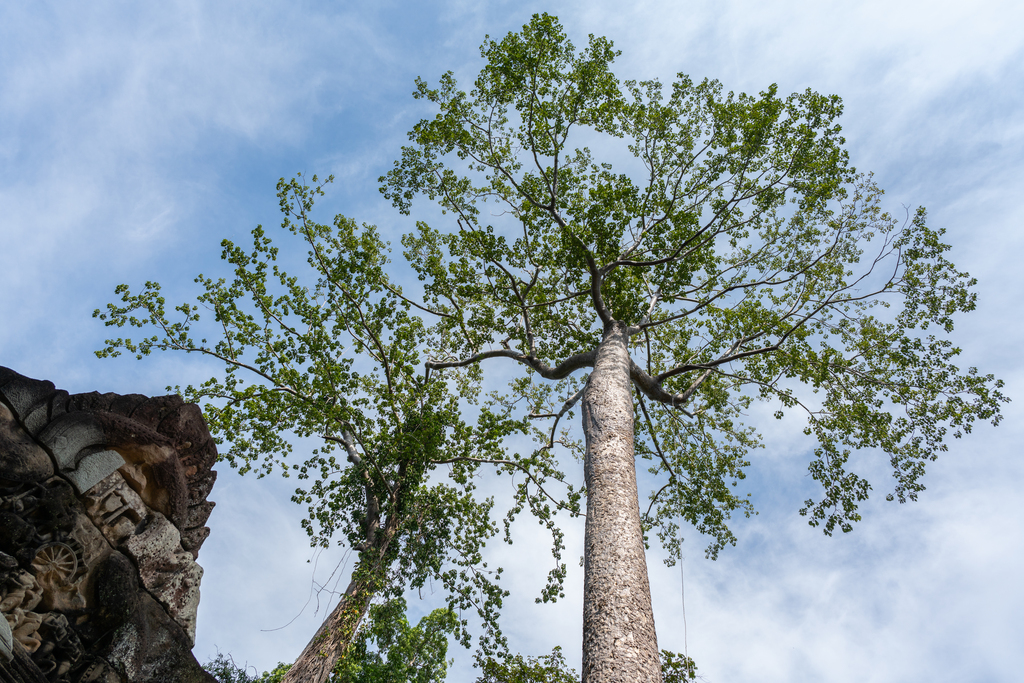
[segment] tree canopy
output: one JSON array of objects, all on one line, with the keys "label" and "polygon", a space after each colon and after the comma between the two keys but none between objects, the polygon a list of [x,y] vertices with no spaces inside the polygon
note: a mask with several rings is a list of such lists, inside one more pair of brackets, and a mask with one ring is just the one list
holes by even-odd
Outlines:
[{"label": "tree canopy", "polygon": [[[619,81],[610,69],[617,54],[609,40],[592,36],[578,52],[553,16],[537,14],[522,30],[481,46],[485,66],[467,92],[449,71],[434,88],[421,79],[413,96],[431,103],[439,113],[416,124],[393,170],[381,178],[383,194],[407,214],[418,195],[434,201],[453,219],[442,231],[421,222],[403,241],[406,256],[424,283],[421,308],[435,317],[429,330],[427,367],[433,371],[469,370],[495,358],[513,359],[526,371],[510,384],[507,401],[527,404],[529,417],[555,422],[582,400],[587,504],[583,680],[611,680],[636,662],[643,680],[657,678],[657,648],[649,602],[606,604],[618,581],[647,592],[643,531],[656,527],[669,550],[678,552],[678,519],[711,536],[710,556],[735,539],[727,523],[732,512],[750,513],[750,503],[732,490],[759,438],[741,419],[753,401],[771,401],[779,412],[800,411],[817,443],[808,471],[823,489],[800,510],[813,526],[850,531],[872,486],[848,465],[852,449],[877,449],[888,457],[895,483],[889,499],[916,500],[925,465],[980,420],[1000,421],[1001,381],[953,364],[960,351],[949,338],[956,315],[975,308],[974,280],[948,259],[942,231],[929,227],[923,207],[901,222],[882,209],[882,189],[850,165],[839,125],[842,101],[809,90],[780,98],[774,85],[756,96],[726,93],[716,81]],[[630,521],[636,498],[633,453],[652,460],[651,473],[663,479],[637,523]],[[638,651],[619,645],[626,621],[644,644]],[[632,529],[608,548],[598,539]],[[617,558],[626,545],[634,548],[631,560]]]},{"label": "tree canopy", "polygon": [[[284,680],[325,680],[352,644],[372,600],[396,598],[402,591],[435,582],[446,590],[449,608],[460,615],[459,641],[468,648],[471,638],[467,615],[475,612],[482,622],[482,652],[501,651],[505,644],[497,619],[506,592],[498,586],[501,569],[488,569],[481,559],[483,544],[500,529],[491,512],[493,500],[477,495],[474,474],[486,462],[504,471],[526,471],[530,477],[516,485],[517,506],[505,517],[508,524],[525,505],[535,503],[535,488],[562,473],[506,453],[502,439],[525,429],[524,423],[483,407],[472,424],[462,416],[458,392],[423,375],[421,353],[427,331],[385,273],[387,249],[376,230],[340,216],[329,226],[315,222],[310,213],[323,186],[314,175],[312,186],[295,179],[278,183],[283,233],[308,247],[307,272],[291,276],[277,264],[279,249],[259,225],[253,232],[250,251],[224,240],[222,257],[234,270],[231,278],[196,277],[203,290],[195,303],[183,303],[169,312],[159,283],[147,282],[141,294],[119,285],[120,301],[94,313],[108,325],[136,327],[156,332],[140,339],[114,338],[97,355],[111,358],[125,351],[142,358],[157,350],[198,353],[224,363],[224,372],[199,386],[173,387],[188,400],[201,403],[212,434],[227,447],[220,457],[241,472],[265,476],[276,468],[299,479],[293,500],[309,509],[303,524],[313,544],[346,543],[360,557],[344,596]],[[296,455],[294,438],[317,438],[320,444]],[[197,335],[193,329],[220,335],[213,343]],[[555,530],[553,550],[557,556],[562,540]]]},{"label": "tree canopy", "polygon": [[[200,276],[199,305],[177,306],[180,321],[170,322],[157,283],[98,312],[108,325],[157,328],[143,340],[111,339],[101,355],[173,350],[206,354],[224,362],[225,374],[182,393],[205,404],[211,430],[231,446],[224,457],[244,469],[291,468],[304,481],[295,498],[311,507],[307,527],[316,543],[342,532],[372,570],[354,589],[360,617],[383,586],[421,585],[428,577],[444,580],[453,610],[476,608],[485,623],[484,655],[501,651],[496,615],[504,595],[482,561],[481,545],[497,531],[489,500],[476,498],[474,482],[484,464],[516,475],[507,522],[527,508],[551,529],[556,566],[540,599],[558,599],[565,573],[557,511],[576,515],[586,494],[583,681],[659,680],[662,674],[647,580],[645,549],[654,530],[671,556],[679,556],[682,522],[708,536],[710,557],[735,540],[730,516],[754,511],[738,485],[760,441],[756,426],[743,422],[755,400],[803,416],[815,444],[808,472],[822,487],[800,512],[827,534],[851,531],[873,486],[849,466],[851,451],[870,448],[887,458],[894,480],[888,499],[916,500],[926,464],[980,421],[1000,421],[1001,381],[955,364],[954,319],[975,307],[974,280],[951,263],[942,230],[930,226],[923,208],[899,221],[884,210],[882,189],[850,165],[839,123],[842,101],[808,90],[782,98],[774,85],[756,96],[726,92],[717,81],[620,81],[610,69],[617,55],[610,40],[594,36],[578,51],[555,18],[543,13],[503,39],[483,42],[484,67],[467,92],[449,71],[435,87],[419,79],[414,94],[437,112],[415,125],[395,167],[381,178],[381,193],[406,215],[421,196],[438,204],[446,216],[443,229],[420,222],[402,240],[404,257],[421,284],[403,289],[378,231],[340,216],[327,226],[309,215],[322,185],[280,181],[283,228],[306,243],[311,279],[289,275],[277,266],[278,247],[257,227],[250,252],[225,241],[223,257],[236,269],[230,282]],[[523,369],[503,390],[483,393],[483,366],[501,357]],[[212,313],[221,340],[211,344],[193,337],[203,306]],[[636,482],[638,455],[658,482],[641,508]],[[285,432],[323,441],[312,453],[295,457]],[[506,438],[522,432],[536,437],[532,453],[513,453]],[[585,490],[564,482],[582,460]],[[583,437],[570,421],[580,411]],[[679,677],[693,667],[674,660]]]},{"label": "tree canopy", "polygon": [[[660,496],[655,518],[684,517],[715,536],[712,553],[731,537],[709,507],[684,494],[706,494],[729,510],[743,506],[721,483],[738,475],[757,434],[739,425],[740,411],[756,399],[768,399],[804,413],[819,444],[809,471],[823,486],[822,496],[801,511],[827,532],[850,529],[870,485],[845,467],[850,449],[878,447],[890,456],[899,501],[916,498],[924,463],[945,449],[946,436],[961,437],[976,420],[999,421],[1000,380],[952,365],[960,350],[948,340],[956,314],[974,310],[976,281],[949,262],[943,232],[929,227],[923,207],[903,223],[882,210],[882,189],[849,166],[840,127],[841,100],[809,91],[780,98],[774,85],[758,96],[726,94],[715,80],[696,84],[682,74],[668,89],[657,81],[619,83],[609,70],[615,55],[610,40],[594,37],[578,54],[554,17],[539,15],[518,34],[485,43],[480,53],[488,61],[470,92],[460,91],[451,72],[434,88],[419,80],[414,96],[435,103],[441,113],[416,125],[399,162],[382,180],[382,192],[406,213],[419,193],[453,213],[454,230],[439,231],[421,222],[404,240],[410,262],[424,281],[425,305],[435,316],[428,368],[467,367],[497,356],[516,360],[529,372],[512,390],[530,399],[536,416],[558,392],[534,386],[541,377],[575,388],[583,382],[564,379],[589,365],[607,323],[623,320],[629,327],[640,436],[675,484]],[[608,161],[593,161],[591,149],[569,144],[574,134],[589,143],[599,132],[603,142],[625,142],[631,173],[616,173]],[[674,472],[697,478],[686,485]]]}]

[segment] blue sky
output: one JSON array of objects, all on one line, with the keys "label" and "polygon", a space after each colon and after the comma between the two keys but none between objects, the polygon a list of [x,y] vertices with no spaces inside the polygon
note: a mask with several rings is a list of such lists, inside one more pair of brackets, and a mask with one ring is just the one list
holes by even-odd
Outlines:
[{"label": "blue sky", "polygon": [[[885,504],[886,474],[872,454],[861,454],[877,492],[853,534],[827,539],[795,514],[806,494],[808,448],[796,424],[763,419],[766,448],[755,457],[749,481],[760,515],[735,527],[741,543],[710,563],[695,538],[685,564],[687,648],[709,681],[1011,681],[1020,674],[1024,636],[1024,514],[1021,509],[1024,468],[1020,462],[1022,382],[1020,307],[1024,164],[1024,10],[1017,1],[925,2],[897,0],[850,3],[779,1],[618,2],[360,3],[272,2],[54,3],[7,0],[0,13],[0,364],[68,390],[160,394],[167,385],[201,381],[216,369],[198,359],[172,356],[101,361],[92,355],[108,335],[90,313],[112,299],[115,285],[157,280],[174,303],[193,296],[195,274],[218,275],[220,239],[244,240],[254,225],[279,223],[273,184],[300,171],[337,176],[322,209],[376,224],[393,239],[411,227],[377,193],[376,178],[391,166],[408,129],[427,111],[409,96],[415,76],[433,80],[449,68],[465,81],[480,67],[478,47],[484,35],[501,36],[541,10],[556,14],[579,45],[588,33],[609,36],[623,52],[616,71],[622,78],[714,77],[730,90],[756,92],[776,82],[783,93],[812,88],[844,97],[844,130],[855,166],[875,172],[893,211],[925,204],[933,225],[946,227],[957,265],[978,277],[979,307],[956,331],[964,363],[1005,378],[1012,403],[1000,428],[980,427],[931,466],[920,503]],[[261,669],[295,658],[324,614],[312,602],[290,626],[311,591],[346,559],[343,547],[315,556],[298,526],[301,510],[289,502],[289,482],[244,479],[222,466],[210,539],[199,558],[206,571],[195,654],[204,661],[218,649]],[[558,643],[578,663],[581,615],[580,571],[571,560],[569,598],[551,607],[532,604],[546,573],[535,569],[545,539],[524,524],[514,546],[492,549],[518,598],[506,611],[508,634],[524,653],[542,654]],[[654,550],[649,564],[661,647],[684,649],[679,569],[664,568]],[[579,556],[582,529],[569,528],[567,558]],[[455,648],[457,681],[470,677],[467,653]],[[416,611],[433,607],[430,594],[410,601]]]}]

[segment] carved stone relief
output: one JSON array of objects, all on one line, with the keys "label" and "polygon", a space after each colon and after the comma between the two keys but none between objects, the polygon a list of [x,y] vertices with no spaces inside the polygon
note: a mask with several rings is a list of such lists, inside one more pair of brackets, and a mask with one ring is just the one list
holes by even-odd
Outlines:
[{"label": "carved stone relief", "polygon": [[0,680],[39,683],[126,683],[132,681],[213,681],[192,656],[202,568],[194,561],[210,530],[205,525],[214,506],[206,499],[215,481],[216,450],[199,411],[175,396],[149,398],[140,395],[92,394],[69,395],[47,382],[30,379],[0,367],[0,614]]},{"label": "carved stone relief", "polygon": [[196,614],[199,602],[199,586],[203,571],[190,554],[181,547],[179,531],[161,513],[153,513],[142,531],[125,539],[123,548],[139,569],[142,586],[166,608],[169,615],[183,627],[188,635],[190,642],[194,642]]}]

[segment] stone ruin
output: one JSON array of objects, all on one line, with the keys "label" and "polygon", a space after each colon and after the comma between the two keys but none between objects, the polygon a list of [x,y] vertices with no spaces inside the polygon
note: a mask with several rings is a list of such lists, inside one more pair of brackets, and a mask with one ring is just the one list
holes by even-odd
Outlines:
[{"label": "stone ruin", "polygon": [[216,449],[199,408],[175,396],[154,397],[93,393],[70,395],[47,381],[32,380],[0,366],[0,613],[0,683],[53,683],[214,682],[192,655],[202,569],[195,560],[210,531],[205,525],[215,503],[206,501],[216,478]]}]

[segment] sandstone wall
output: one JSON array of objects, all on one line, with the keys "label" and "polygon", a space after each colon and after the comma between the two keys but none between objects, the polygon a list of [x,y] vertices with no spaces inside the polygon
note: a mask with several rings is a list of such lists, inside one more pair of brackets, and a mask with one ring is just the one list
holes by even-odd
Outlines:
[{"label": "sandstone wall", "polygon": [[215,480],[216,449],[199,409],[176,396],[154,397],[94,393],[70,395],[46,381],[32,380],[0,366],[0,613],[0,683],[102,683],[214,681],[191,656],[202,569],[195,561],[210,529],[205,526],[214,504],[207,499]]}]

